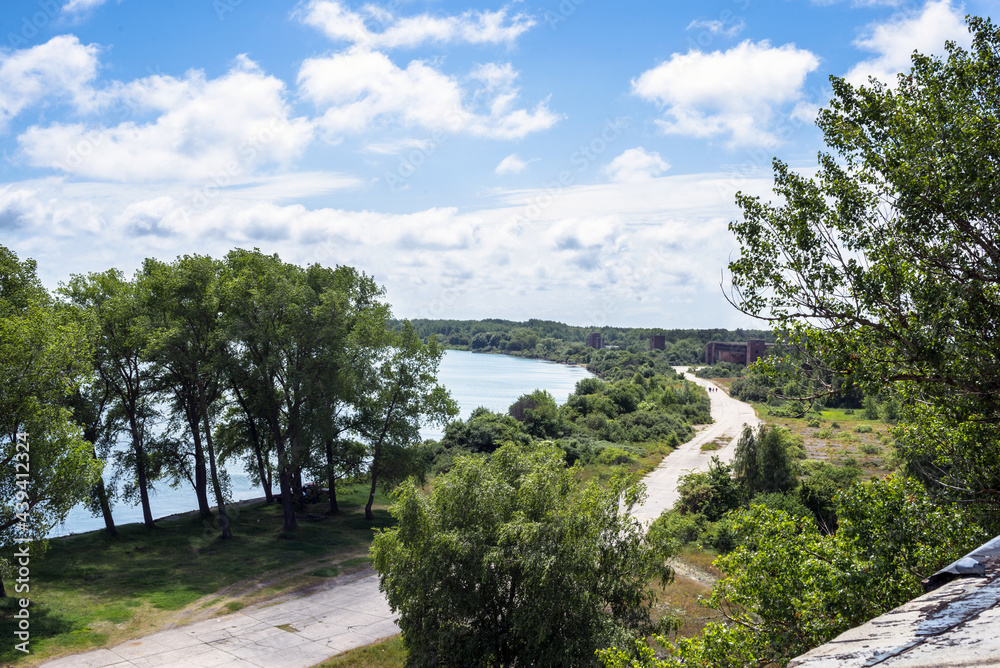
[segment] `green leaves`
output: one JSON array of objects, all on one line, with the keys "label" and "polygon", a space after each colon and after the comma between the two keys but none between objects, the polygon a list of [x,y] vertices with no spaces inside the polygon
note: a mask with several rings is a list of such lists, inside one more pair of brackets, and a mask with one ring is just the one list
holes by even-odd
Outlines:
[{"label": "green leaves", "polygon": [[[741,242],[741,256],[731,263],[733,303],[744,312],[773,321],[784,339],[805,359],[817,380],[839,378],[873,395],[892,389],[908,398],[901,417],[903,425],[944,418],[949,429],[923,428],[921,434],[939,439],[933,446],[919,442],[903,429],[896,441],[910,470],[952,498],[994,503],[1000,492],[996,474],[975,474],[982,459],[974,450],[995,451],[1000,440],[1000,356],[993,342],[1000,327],[1000,206],[995,187],[1000,178],[1000,34],[989,20],[969,18],[974,45],[969,53],[949,42],[945,59],[914,55],[912,68],[891,87],[875,82],[858,88],[832,77],[834,99],[816,121],[834,154],[820,154],[817,176],[809,178],[774,160],[776,205],[737,194],[744,218],[729,225]],[[977,422],[976,443],[956,436],[970,422]]]},{"label": "green leaves", "polygon": [[646,582],[655,575],[669,579],[670,544],[665,536],[644,537],[640,524],[629,516],[629,509],[640,500],[640,491],[618,475],[606,488],[580,480],[575,470],[564,467],[562,451],[554,448],[503,446],[490,456],[459,457],[451,471],[436,478],[430,495],[421,494],[413,484],[401,485],[391,510],[399,526],[376,535],[372,552],[383,590],[400,618],[409,654],[408,665],[592,665],[596,649],[624,637],[623,629],[642,634],[652,631]]}]

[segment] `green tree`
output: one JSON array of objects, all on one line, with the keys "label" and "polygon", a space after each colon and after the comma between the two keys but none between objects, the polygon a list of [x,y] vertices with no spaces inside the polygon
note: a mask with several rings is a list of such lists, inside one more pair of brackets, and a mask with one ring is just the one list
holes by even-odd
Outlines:
[{"label": "green tree", "polygon": [[789,450],[791,434],[784,429],[776,426],[761,425],[756,431],[751,426],[745,426],[734,453],[733,468],[737,484],[744,502],[748,501],[756,495],[784,492],[794,489],[797,483],[794,473],[794,460]]},{"label": "green tree", "polygon": [[674,642],[659,638],[671,652],[671,661],[656,661],[649,652],[640,660],[629,664],[628,654],[614,650],[602,654],[607,668],[674,666],[782,666],[796,656],[861,623],[886,612],[921,593],[920,580],[955,559],[989,535],[953,506],[939,506],[916,480],[894,477],[855,485],[839,498],[840,527],[834,535],[823,534],[811,520],[759,505],[736,512],[739,547],[714,562],[724,572],[707,603],[724,614],[725,622],[710,622],[699,636]]},{"label": "green tree", "polygon": [[[207,485],[211,483],[218,510],[221,538],[231,538],[231,531],[223,488],[225,472],[220,469],[213,440],[213,419],[218,413],[223,395],[228,343],[222,327],[218,283],[222,264],[208,256],[180,256],[172,265],[153,259],[146,259],[138,279],[143,287],[144,309],[149,320],[149,333],[144,355],[152,364],[156,384],[173,394],[173,408],[182,416],[193,443],[194,487],[202,517],[211,517],[207,499]],[[183,453],[179,452],[176,460],[180,473],[186,477],[188,466]]]},{"label": "green tree", "polygon": [[523,424],[526,431],[531,435],[540,438],[551,438],[560,436],[563,430],[561,417],[556,402],[550,393],[545,390],[536,390],[529,394],[522,395],[509,409],[509,415]]},{"label": "green tree", "polygon": [[412,445],[419,442],[419,428],[423,423],[442,424],[459,412],[457,406],[445,389],[437,383],[437,369],[444,352],[433,337],[426,344],[422,342],[411,325],[405,321],[401,329],[394,332],[386,331],[388,346],[381,351],[382,361],[370,371],[357,404],[357,417],[354,426],[368,444],[371,463],[369,468],[370,494],[365,510],[367,520],[374,520],[373,507],[377,485],[392,486],[412,473],[414,464],[411,460]]},{"label": "green tree", "polygon": [[[94,458],[91,444],[86,441],[64,402],[75,393],[90,371],[89,348],[86,328],[79,317],[68,309],[58,308],[37,279],[35,262],[30,259],[20,261],[14,252],[0,245],[0,376],[3,380],[0,384],[0,494],[4,500],[0,507],[0,555],[10,557],[16,539],[40,540],[67,514],[70,508],[86,498],[99,477],[101,466]],[[7,595],[0,579],[0,598]]]},{"label": "green tree", "polygon": [[1000,496],[1000,349],[994,344],[1000,323],[1000,230],[995,187],[1000,175],[1000,33],[989,19],[969,18],[973,42],[969,52],[949,41],[944,59],[914,53],[911,68],[890,85],[875,82],[857,88],[833,76],[834,99],[816,120],[834,154],[820,154],[818,174],[810,179],[775,159],[775,192],[782,204],[769,204],[743,193],[736,196],[744,217],[730,226],[742,245],[740,257],[732,263],[732,302],[744,312],[775,322],[781,334],[805,355],[816,379],[844,377],[874,396],[891,386],[901,399],[903,415],[896,442],[911,471],[948,496],[993,507]]},{"label": "green tree", "polygon": [[244,397],[240,404],[248,414],[247,427],[260,421],[267,425],[275,450],[286,530],[296,528],[295,501],[301,498],[303,468],[326,456],[328,446],[349,441],[336,439],[344,424],[341,413],[346,402],[361,402],[361,390],[353,387],[370,377],[374,354],[387,334],[388,309],[380,300],[383,291],[368,277],[348,267],[326,268],[316,265],[303,268],[281,262],[277,255],[268,256],[256,251],[234,250],[227,255],[222,280],[222,309],[232,357],[234,391]]},{"label": "green tree", "polygon": [[503,446],[490,456],[460,456],[452,469],[434,480],[430,494],[421,493],[413,482],[400,486],[391,510],[399,525],[377,533],[371,549],[381,586],[394,610],[398,611],[410,666],[580,666],[593,665],[595,650],[632,633],[645,634],[652,630],[650,580],[655,575],[669,581],[669,541],[656,532],[647,536],[630,512],[643,496],[642,488],[616,474],[605,487],[595,482],[583,483],[577,470],[565,468],[562,451],[556,448]]},{"label": "green tree", "polygon": [[96,321],[96,341],[93,347],[93,362],[99,383],[113,396],[112,419],[119,421],[130,440],[130,450],[118,454],[118,467],[135,478],[126,485],[125,496],[138,495],[141,504],[144,524],[148,527],[155,527],[149,501],[149,490],[153,480],[159,475],[159,466],[151,460],[150,448],[156,448],[152,425],[158,416],[155,406],[155,390],[150,367],[143,354],[148,342],[148,318],[144,309],[140,286],[136,282],[125,279],[120,271],[113,269],[104,272],[73,276],[59,291],[69,302],[89,312]]}]

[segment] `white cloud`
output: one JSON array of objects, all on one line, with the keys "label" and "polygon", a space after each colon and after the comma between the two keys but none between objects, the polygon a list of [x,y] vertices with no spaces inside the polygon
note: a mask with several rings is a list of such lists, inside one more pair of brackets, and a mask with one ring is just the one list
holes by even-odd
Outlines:
[{"label": "white cloud", "polygon": [[85,182],[54,178],[16,184],[0,192],[0,223],[6,210],[15,227],[5,231],[6,244],[37,260],[42,278],[51,287],[74,272],[98,271],[115,265],[129,275],[147,256],[169,259],[192,250],[219,257],[236,246],[278,253],[288,262],[354,265],[387,287],[389,301],[401,317],[543,317],[569,322],[683,327],[727,324],[734,315],[719,293],[717,267],[725,267],[735,243],[725,226],[738,214],[731,194],[736,190],[767,196],[773,186],[769,175],[753,178],[722,174],[664,176],[654,180],[507,191],[481,209],[431,208],[403,214],[336,208],[310,208],[283,197],[294,192],[295,181],[310,183],[313,193],[345,179],[336,175],[298,175],[262,180],[246,188],[223,188],[202,207],[192,207],[182,184]]},{"label": "white cloud", "polygon": [[859,62],[844,76],[847,81],[855,85],[867,84],[870,76],[890,85],[895,85],[897,73],[910,71],[912,52],[917,51],[925,55],[943,55],[945,41],[952,40],[967,49],[971,44],[971,38],[963,18],[965,8],[952,6],[951,0],[929,0],[920,10],[899,14],[882,23],[873,23],[867,26],[862,34],[854,43],[858,48],[878,54],[873,58]]},{"label": "white cloud", "polygon": [[662,159],[658,152],[648,153],[642,146],[626,150],[602,169],[614,182],[631,182],[649,180],[669,169],[670,165]]},{"label": "white cloud", "polygon": [[774,48],[767,40],[755,43],[748,40],[728,50],[707,53],[693,49],[685,54],[673,54],[667,61],[644,73],[632,81],[633,94],[660,104],[666,116],[657,123],[665,133],[707,138],[720,135],[728,136],[730,145],[774,146],[779,142],[769,127],[777,107],[798,101],[801,97],[805,76],[819,67],[819,59],[812,52],[788,44]]},{"label": "white cloud", "polygon": [[527,167],[529,163],[521,159],[515,154],[511,154],[506,157],[499,163],[495,169],[495,173],[498,175],[517,174],[523,172]]},{"label": "white cloud", "polygon": [[[426,43],[511,44],[522,34],[535,25],[535,20],[522,13],[510,15],[507,7],[495,11],[482,11],[470,10],[456,16],[435,16],[424,14],[408,17],[398,17],[389,10],[372,4],[366,5],[361,12],[354,12],[337,0],[312,0],[295,15],[304,23],[318,28],[332,40],[360,45],[373,49],[411,47]],[[380,29],[375,31],[370,28],[371,23]]]},{"label": "white cloud", "polygon": [[512,83],[516,74],[508,64],[477,66],[470,78],[482,82],[482,87],[470,95],[476,107],[485,107],[481,113],[467,107],[463,100],[469,96],[456,79],[419,60],[412,61],[403,69],[394,64],[385,54],[358,47],[353,48],[327,57],[306,59],[299,71],[298,82],[303,95],[325,111],[319,123],[333,141],[346,133],[362,132],[379,122],[504,139],[520,138],[530,133],[552,127],[561,117],[548,109],[546,101],[537,104],[533,110],[511,108],[518,94]]},{"label": "white cloud", "polygon": [[0,52],[0,131],[4,130],[11,119],[28,107],[50,98],[67,100],[79,107],[87,106],[92,95],[90,86],[97,74],[99,48],[94,45],[82,45],[74,35],[56,36],[45,43],[27,49],[6,53]]},{"label": "white cloud", "polygon": [[712,34],[720,34],[727,37],[735,37],[744,29],[746,25],[742,18],[738,18],[738,21],[734,22],[727,26],[725,22],[719,19],[711,20],[694,20],[687,26],[687,30],[696,29],[702,29],[707,31]]},{"label": "white cloud", "polygon": [[[102,111],[116,111],[126,118],[117,124],[103,127],[80,123],[56,123],[31,127],[18,138],[21,148],[34,166],[54,168],[79,177],[120,181],[181,180],[213,178],[223,184],[249,176],[264,164],[285,164],[299,156],[312,139],[313,131],[309,120],[293,117],[285,100],[285,83],[261,72],[254,63],[241,56],[232,70],[218,79],[207,79],[203,72],[191,70],[182,78],[159,75],[115,85],[94,95],[94,106]],[[153,121],[143,123],[130,119],[155,114]]]},{"label": "white cloud", "polygon": [[434,142],[430,139],[402,139],[398,140],[379,142],[369,144],[362,149],[368,153],[372,153],[382,155],[396,155],[405,151],[413,149],[426,152],[432,147]]},{"label": "white cloud", "polygon": [[63,6],[61,11],[66,14],[77,14],[85,12],[95,8],[107,2],[107,0],[68,0]]}]

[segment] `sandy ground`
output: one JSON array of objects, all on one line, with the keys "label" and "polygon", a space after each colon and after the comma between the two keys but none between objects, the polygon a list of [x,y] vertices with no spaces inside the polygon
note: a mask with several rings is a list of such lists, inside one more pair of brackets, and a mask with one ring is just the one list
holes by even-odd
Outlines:
[{"label": "sandy ground", "polygon": [[[396,618],[378,587],[377,575],[341,577],[324,590],[280,603],[267,603],[250,607],[235,613],[138,638],[113,647],[65,657],[43,664],[47,668],[87,668],[216,667],[307,668],[335,655],[397,633]],[[724,461],[730,460],[744,424],[755,425],[759,422],[750,406],[733,399],[720,390],[710,392],[711,410],[715,423],[701,429],[694,438],[668,455],[658,467],[644,478],[648,495],[644,504],[635,511],[635,516],[647,524],[677,500],[677,481],[685,472],[706,468],[714,454]],[[701,451],[702,444],[720,440],[727,444],[721,450]],[[685,375],[688,379],[706,387],[716,387],[708,381]]]}]

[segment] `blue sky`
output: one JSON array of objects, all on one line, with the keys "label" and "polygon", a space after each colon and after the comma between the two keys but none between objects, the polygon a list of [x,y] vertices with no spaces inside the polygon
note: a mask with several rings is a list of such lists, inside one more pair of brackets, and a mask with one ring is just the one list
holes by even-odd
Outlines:
[{"label": "blue sky", "polygon": [[573,324],[666,327],[754,326],[725,302],[720,284],[727,261],[739,251],[726,225],[739,215],[732,198],[738,190],[768,196],[772,155],[808,171],[823,143],[812,119],[829,97],[829,75],[863,83],[870,75],[888,81],[907,67],[912,50],[940,54],[947,38],[968,46],[964,15],[991,16],[997,2],[746,0],[611,3],[594,0],[527,0],[515,2],[268,0],[4,0],[0,19],[0,243],[38,262],[40,276],[51,289],[71,275],[117,267],[131,274],[147,256],[168,260],[185,253],[220,255],[235,247],[258,248],[292,262],[355,265],[383,285],[398,317],[553,319]]}]

